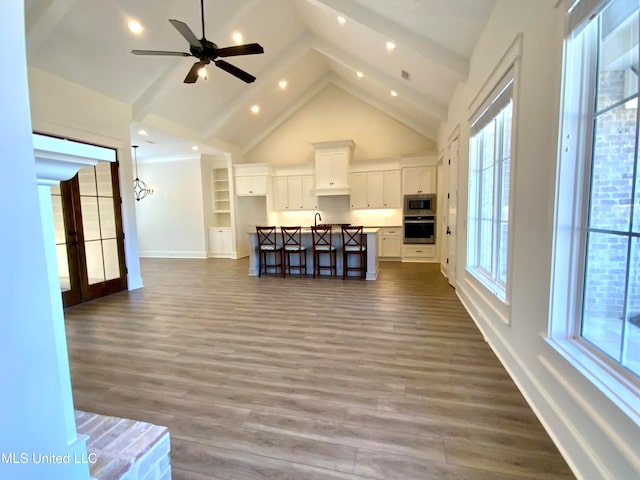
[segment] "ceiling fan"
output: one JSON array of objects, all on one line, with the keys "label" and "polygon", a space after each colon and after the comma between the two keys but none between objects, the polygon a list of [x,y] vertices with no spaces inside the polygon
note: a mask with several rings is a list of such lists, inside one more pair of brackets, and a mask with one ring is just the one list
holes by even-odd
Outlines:
[{"label": "ceiling fan", "polygon": [[150,50],[131,50],[134,55],[145,55],[195,57],[199,59],[192,67],[185,78],[183,83],[195,83],[200,75],[206,78],[205,66],[212,62],[219,68],[250,84],[255,81],[256,77],[224,60],[218,60],[217,57],[227,57],[265,53],[263,48],[259,43],[254,43],[220,48],[214,43],[206,39],[205,34],[204,7],[204,0],[201,0],[202,38],[198,39],[186,23],[171,18],[169,21],[190,44],[189,53],[185,52]]}]

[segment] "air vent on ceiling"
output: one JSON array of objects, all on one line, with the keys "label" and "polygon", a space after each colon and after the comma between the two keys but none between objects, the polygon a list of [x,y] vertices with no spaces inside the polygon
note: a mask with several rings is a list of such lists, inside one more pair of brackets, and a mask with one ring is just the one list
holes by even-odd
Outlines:
[{"label": "air vent on ceiling", "polygon": [[401,70],[401,74],[402,78],[408,81],[411,81],[411,77],[410,73],[404,70]]}]

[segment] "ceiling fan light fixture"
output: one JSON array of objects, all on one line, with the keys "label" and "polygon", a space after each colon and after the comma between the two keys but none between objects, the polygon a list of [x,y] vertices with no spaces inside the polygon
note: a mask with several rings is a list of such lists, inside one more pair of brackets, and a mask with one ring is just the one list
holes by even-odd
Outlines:
[{"label": "ceiling fan light fixture", "polygon": [[286,89],[287,85],[287,81],[283,79],[284,80],[279,81],[278,86],[279,84],[280,89],[282,90]]},{"label": "ceiling fan light fixture", "polygon": [[240,44],[243,42],[243,35],[239,32],[234,32],[232,36],[232,40],[237,44],[239,45]]},{"label": "ceiling fan light fixture", "polygon": [[358,78],[363,78],[364,76],[363,72],[359,71],[357,71],[356,74]]},{"label": "ceiling fan light fixture", "polygon": [[256,104],[257,105],[253,105],[250,110],[251,110],[252,113],[257,114],[260,112],[260,106]]},{"label": "ceiling fan light fixture", "polygon": [[207,80],[207,71],[205,67],[203,65],[198,71],[198,76],[204,80]]},{"label": "ceiling fan light fixture", "polygon": [[130,19],[128,22],[128,29],[133,33],[137,35],[142,33],[144,29],[142,25],[138,20],[134,19]]},{"label": "ceiling fan light fixture", "polygon": [[391,52],[392,51],[396,48],[396,47],[395,43],[391,41],[387,41],[386,44],[386,49]]},{"label": "ceiling fan light fixture", "polygon": [[344,25],[346,22],[346,18],[343,16],[338,16],[337,19],[338,23],[341,23],[339,24]]},{"label": "ceiling fan light fixture", "polygon": [[390,96],[397,97],[398,95],[398,93],[396,91],[392,90],[391,90],[390,94],[392,95]]}]

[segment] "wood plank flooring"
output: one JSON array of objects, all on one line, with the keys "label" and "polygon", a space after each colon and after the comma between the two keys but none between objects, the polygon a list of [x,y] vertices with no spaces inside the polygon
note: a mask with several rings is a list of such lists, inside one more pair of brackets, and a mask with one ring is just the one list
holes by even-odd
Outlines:
[{"label": "wood plank flooring", "polygon": [[146,259],[142,261],[145,289],[124,292],[65,310],[75,408],[168,426],[171,431],[173,480],[423,480],[427,479],[530,480],[574,478],[561,456],[438,270],[440,265],[382,263],[378,281],[247,276],[248,260],[210,260]]}]

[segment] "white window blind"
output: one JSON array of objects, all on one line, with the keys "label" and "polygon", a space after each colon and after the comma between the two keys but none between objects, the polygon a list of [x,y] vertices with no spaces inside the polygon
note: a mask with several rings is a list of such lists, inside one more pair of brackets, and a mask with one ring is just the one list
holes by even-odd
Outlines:
[{"label": "white window blind", "polygon": [[475,134],[481,130],[498,115],[500,111],[504,109],[509,103],[513,97],[513,89],[514,71],[513,67],[509,69],[476,112],[471,119],[471,135]]},{"label": "white window blind", "polygon": [[576,33],[581,30],[591,17],[601,12],[612,0],[576,0],[569,9],[569,31]]}]

